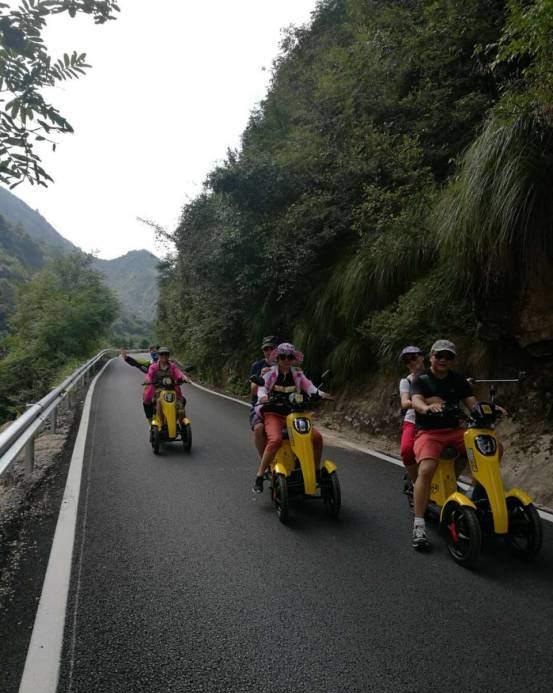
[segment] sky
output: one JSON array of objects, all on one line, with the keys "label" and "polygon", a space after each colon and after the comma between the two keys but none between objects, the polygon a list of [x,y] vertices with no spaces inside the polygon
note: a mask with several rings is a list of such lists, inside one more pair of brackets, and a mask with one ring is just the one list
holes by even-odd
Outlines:
[{"label": "sky", "polygon": [[97,26],[87,17],[51,19],[44,38],[53,57],[75,50],[87,53],[87,60],[93,67],[81,80],[65,82],[48,92],[48,97],[74,127],[76,134],[60,136],[55,154],[47,148],[40,149],[45,167],[55,181],[46,189],[24,183],[12,191],[41,214],[64,236],[87,252],[109,259],[143,247],[159,255],[164,249],[155,245],[152,230],[136,218],[150,219],[170,231],[175,228],[183,205],[198,193],[208,172],[225,158],[227,148],[240,147],[240,138],[252,109],[266,95],[272,62],[278,53],[282,27],[307,23],[317,0],[120,0],[121,13],[116,21]]}]

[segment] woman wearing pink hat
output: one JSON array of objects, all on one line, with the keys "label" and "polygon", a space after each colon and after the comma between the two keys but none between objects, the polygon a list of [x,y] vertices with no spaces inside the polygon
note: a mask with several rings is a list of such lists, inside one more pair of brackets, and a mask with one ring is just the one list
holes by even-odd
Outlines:
[{"label": "woman wearing pink hat", "polygon": [[[264,385],[258,388],[258,404],[256,408],[263,418],[267,443],[258,470],[254,485],[252,489],[255,493],[262,493],[264,474],[271,463],[282,442],[282,431],[286,424],[286,416],[275,411],[261,411],[263,404],[267,403],[271,392],[286,394],[296,392],[303,392],[309,395],[317,394],[324,399],[333,399],[330,395],[318,389],[304,374],[302,370],[294,365],[303,362],[303,354],[295,349],[294,345],[289,343],[281,343],[270,355],[268,361],[274,365],[263,375]],[[322,437],[317,430],[313,429],[313,444],[316,464],[319,469],[321,459],[323,442]]]}]

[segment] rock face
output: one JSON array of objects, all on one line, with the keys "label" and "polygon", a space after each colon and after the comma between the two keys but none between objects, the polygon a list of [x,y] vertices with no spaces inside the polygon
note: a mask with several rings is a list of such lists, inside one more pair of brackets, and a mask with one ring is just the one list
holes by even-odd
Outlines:
[{"label": "rock face", "polygon": [[[478,336],[485,342],[494,342],[502,345],[512,343],[534,358],[553,357],[553,264],[541,256],[528,271],[520,267],[520,274],[525,274],[523,281],[518,277],[509,285],[487,287],[485,297],[481,296],[475,298],[475,309],[479,323]],[[517,288],[522,283],[523,289]]]},{"label": "rock face", "polygon": [[541,266],[540,270],[530,275],[527,287],[522,296],[518,306],[518,322],[516,338],[519,345],[527,350],[534,357],[553,356],[553,277],[551,271],[547,272],[545,266]]}]

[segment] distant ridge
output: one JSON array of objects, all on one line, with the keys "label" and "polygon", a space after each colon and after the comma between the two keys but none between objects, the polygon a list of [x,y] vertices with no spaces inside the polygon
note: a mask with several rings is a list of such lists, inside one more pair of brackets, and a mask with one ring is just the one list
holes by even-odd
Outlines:
[{"label": "distant ridge", "polygon": [[5,188],[0,186],[0,213],[10,225],[14,227],[21,226],[27,234],[34,240],[47,245],[53,250],[65,253],[74,251],[79,249],[75,245],[61,235],[42,215]]},{"label": "distant ridge", "polygon": [[[41,268],[48,260],[60,254],[83,251],[64,237],[40,214],[5,188],[0,187],[0,335],[6,328],[6,318],[14,307],[17,286],[29,280],[34,272]],[[158,258],[147,250],[133,250],[113,260],[94,259],[94,267],[104,275],[106,283],[115,293],[121,305],[121,314],[115,328],[119,333],[149,335],[155,315],[158,295],[157,274]]]},{"label": "distant ridge", "polygon": [[132,250],[122,256],[111,260],[95,259],[94,265],[106,278],[106,284],[115,291],[125,312],[129,317],[151,323],[155,317],[157,306],[158,289],[157,284],[157,267],[160,260],[148,250]]}]

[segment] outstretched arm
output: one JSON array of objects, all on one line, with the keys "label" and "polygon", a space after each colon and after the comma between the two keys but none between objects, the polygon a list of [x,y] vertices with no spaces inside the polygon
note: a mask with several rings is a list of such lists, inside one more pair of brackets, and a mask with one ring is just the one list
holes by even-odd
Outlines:
[{"label": "outstretched arm", "polygon": [[142,372],[147,373],[150,367],[150,363],[145,361],[137,361],[132,357],[126,354],[126,352],[122,352],[122,356],[126,363],[131,366],[135,367],[142,371]]}]

